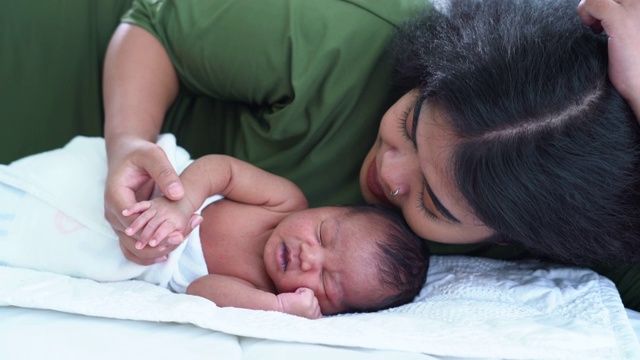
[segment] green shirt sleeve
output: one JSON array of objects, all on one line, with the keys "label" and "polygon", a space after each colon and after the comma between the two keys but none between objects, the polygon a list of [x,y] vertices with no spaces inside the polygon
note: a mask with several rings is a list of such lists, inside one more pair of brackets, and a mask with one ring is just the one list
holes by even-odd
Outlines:
[{"label": "green shirt sleeve", "polygon": [[123,21],[142,27],[152,33],[166,47],[184,88],[181,96],[167,118],[168,128],[177,135],[180,143],[195,155],[217,152],[230,154],[294,181],[301,187],[313,206],[362,201],[358,184],[358,175],[361,163],[375,138],[381,117],[394,99],[391,93],[391,66],[386,54],[386,47],[400,20],[425,7],[425,2],[412,0],[388,1],[228,0],[197,1],[193,0],[135,0],[130,12],[123,17]]}]

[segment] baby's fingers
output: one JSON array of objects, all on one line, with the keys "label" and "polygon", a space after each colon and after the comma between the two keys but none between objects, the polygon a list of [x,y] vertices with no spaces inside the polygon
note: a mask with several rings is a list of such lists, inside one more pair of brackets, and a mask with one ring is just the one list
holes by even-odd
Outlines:
[{"label": "baby's fingers", "polygon": [[137,213],[141,213],[147,210],[151,207],[151,202],[149,201],[143,201],[136,203],[122,211],[122,215],[126,216],[130,216]]},{"label": "baby's fingers", "polygon": [[181,244],[185,239],[185,238],[181,232],[177,231],[174,231],[170,233],[154,247],[160,251],[163,251],[171,247],[176,247],[176,246]]},{"label": "baby's fingers", "polygon": [[139,232],[141,232],[135,245],[136,249],[141,249],[145,247],[149,241],[155,229],[151,223],[151,221],[154,217],[156,213],[154,210],[148,210],[139,215],[125,230],[125,235],[132,236]]},{"label": "baby's fingers", "polygon": [[[175,245],[176,237],[175,233],[181,234],[180,230],[176,229],[176,225],[170,220],[165,220],[157,227],[155,231],[151,236],[151,239],[148,244],[154,247],[162,243],[163,246],[171,245]],[[184,238],[181,235],[180,240]],[[168,240],[171,239],[171,241]]]},{"label": "baby's fingers", "polygon": [[150,245],[164,247],[181,244],[184,240],[197,226],[201,224],[203,220],[202,216],[197,214],[193,214],[185,230],[181,232],[177,229],[170,233],[164,237],[160,237],[165,234],[154,235],[153,238],[161,241],[157,245],[153,245],[150,240]]}]

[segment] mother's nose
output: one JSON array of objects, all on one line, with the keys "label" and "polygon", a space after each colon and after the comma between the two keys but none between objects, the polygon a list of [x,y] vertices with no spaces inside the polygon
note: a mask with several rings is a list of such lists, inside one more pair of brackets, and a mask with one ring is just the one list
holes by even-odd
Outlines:
[{"label": "mother's nose", "polygon": [[323,255],[321,247],[307,244],[302,244],[300,254],[300,266],[301,270],[306,272],[318,269],[321,267]]},{"label": "mother's nose", "polygon": [[395,148],[389,148],[382,155],[379,172],[380,177],[394,197],[400,195],[409,193],[411,179],[414,177],[413,174],[418,166],[415,154]]}]

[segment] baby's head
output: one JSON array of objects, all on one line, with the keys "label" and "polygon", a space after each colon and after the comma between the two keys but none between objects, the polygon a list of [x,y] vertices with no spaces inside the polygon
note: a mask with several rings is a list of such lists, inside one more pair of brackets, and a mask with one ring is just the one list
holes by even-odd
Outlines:
[{"label": "baby's head", "polygon": [[430,253],[425,241],[415,234],[406,223],[401,213],[384,207],[372,205],[364,205],[360,206],[348,206],[350,218],[354,223],[360,222],[361,230],[367,232],[365,238],[375,247],[375,273],[383,288],[390,288],[391,292],[381,301],[369,303],[353,303],[347,312],[365,312],[376,311],[398,306],[411,302],[418,295],[424,284],[428,270]]},{"label": "baby's head", "polygon": [[409,229],[400,214],[384,208],[371,206],[338,206],[304,210],[286,217],[274,230],[265,247],[264,258],[266,269],[279,292],[294,292],[297,288],[304,287],[312,289],[319,302],[323,315],[349,312],[367,312],[381,310],[410,302],[418,294],[424,283],[429,263],[429,256],[426,244]]}]

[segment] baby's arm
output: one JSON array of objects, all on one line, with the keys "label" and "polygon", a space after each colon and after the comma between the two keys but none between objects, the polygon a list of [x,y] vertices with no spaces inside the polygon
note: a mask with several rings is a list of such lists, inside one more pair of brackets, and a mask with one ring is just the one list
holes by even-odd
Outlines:
[{"label": "baby's arm", "polygon": [[187,293],[193,295],[201,296],[212,301],[221,307],[236,307],[249,309],[278,311],[311,319],[316,319],[322,317],[318,301],[311,289],[305,288],[298,288],[295,293],[287,293],[275,294],[257,288],[249,282],[235,277],[214,274],[210,274],[197,279],[188,286]]},{"label": "baby's arm", "polygon": [[[142,249],[148,243],[159,244],[168,236],[180,238],[179,233],[183,232],[192,214],[202,205],[206,198],[218,193],[233,201],[258,206],[280,213],[287,213],[309,207],[307,201],[300,189],[290,181],[279,176],[272,174],[250,164],[232,157],[223,155],[208,155],[196,160],[184,170],[180,177],[185,189],[185,195],[181,200],[172,202],[162,198],[140,202],[122,212],[126,216],[139,215],[124,232],[130,236],[142,231],[135,248]],[[163,245],[175,243],[167,240]]]}]

